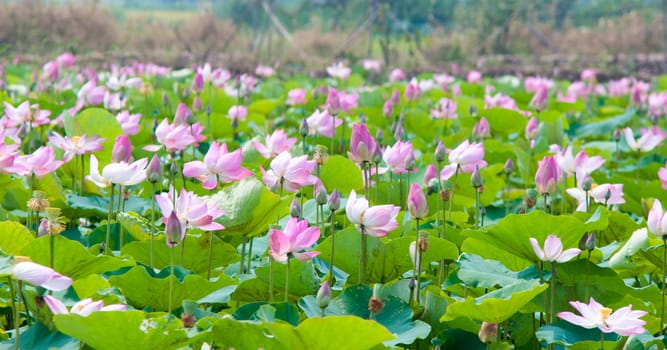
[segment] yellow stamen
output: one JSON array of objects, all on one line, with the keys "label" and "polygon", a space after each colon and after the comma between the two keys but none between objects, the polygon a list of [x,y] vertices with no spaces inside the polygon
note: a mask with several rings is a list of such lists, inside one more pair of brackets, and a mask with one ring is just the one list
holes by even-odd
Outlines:
[{"label": "yellow stamen", "polygon": [[611,315],[612,311],[612,309],[604,307],[600,310],[601,318],[602,322],[606,322],[607,318]]}]

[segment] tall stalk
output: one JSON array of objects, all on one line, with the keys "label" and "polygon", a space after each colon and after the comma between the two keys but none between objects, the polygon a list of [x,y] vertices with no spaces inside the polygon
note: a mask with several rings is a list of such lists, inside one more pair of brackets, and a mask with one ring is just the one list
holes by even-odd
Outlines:
[{"label": "tall stalk", "polygon": [[285,293],[284,302],[287,303],[289,299],[289,284],[290,264],[290,257],[288,256],[286,267],[285,287]]},{"label": "tall stalk", "polygon": [[152,188],[151,197],[151,220],[150,224],[151,228],[151,233],[150,254],[150,268],[153,269],[154,267],[154,254],[155,232],[155,193],[156,187],[154,182],[151,183]]},{"label": "tall stalk", "polygon": [[173,291],[173,280],[175,279],[174,272],[174,247],[170,247],[170,266],[169,287],[169,297],[168,314],[170,317],[172,309]]},{"label": "tall stalk", "polygon": [[105,255],[110,255],[110,247],[111,225],[111,221],[113,209],[113,204],[114,184],[111,184],[110,192],[109,197],[109,204],[107,220],[107,229],[104,249]]},{"label": "tall stalk", "polygon": [[660,327],[660,334],[663,335],[665,334],[664,322],[665,306],[665,279],[667,272],[667,236],[663,236],[663,257],[662,272],[661,295],[662,293],[661,302]]}]

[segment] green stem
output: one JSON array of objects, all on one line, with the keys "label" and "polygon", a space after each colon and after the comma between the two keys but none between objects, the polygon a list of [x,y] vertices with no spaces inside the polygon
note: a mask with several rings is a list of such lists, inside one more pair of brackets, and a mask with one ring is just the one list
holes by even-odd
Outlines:
[{"label": "green stem", "polygon": [[507,216],[509,215],[510,207],[510,181],[509,176],[508,174],[506,178],[505,193],[505,216]]},{"label": "green stem", "polygon": [[274,283],[273,279],[274,275],[274,259],[270,257],[269,260],[269,289],[270,293],[269,298],[269,302],[272,303],[274,302]]},{"label": "green stem", "polygon": [[476,229],[481,227],[480,223],[481,221],[480,199],[480,194],[477,188],[474,189],[475,193],[475,212],[476,210],[475,217],[475,227]]},{"label": "green stem", "polygon": [[85,156],[83,155],[81,155],[81,176],[79,192],[82,197],[84,190],[85,171]]},{"label": "green stem", "polygon": [[[208,264],[207,275],[207,279],[210,279],[211,277],[212,262],[213,256],[213,243],[214,235],[213,231],[209,231],[209,239]],[[243,262],[241,262],[242,266]]]},{"label": "green stem", "polygon": [[251,263],[253,255],[252,250],[253,252],[253,246],[254,238],[251,237],[249,243],[248,255],[247,262],[247,268],[246,270],[249,274],[251,270]]},{"label": "green stem", "polygon": [[458,165],[455,171],[452,189],[450,193],[449,203],[449,207],[448,220],[450,220],[450,222],[452,218],[453,200],[456,186],[456,182],[457,178],[460,168]]},{"label": "green stem", "polygon": [[17,303],[15,310],[15,349],[19,350],[20,346],[20,311],[21,299],[22,281],[18,280]]},{"label": "green stem", "polygon": [[416,302],[418,306],[420,302],[420,290],[421,268],[421,262],[422,252],[419,245],[420,234],[419,229],[419,220],[420,219],[416,218],[416,231],[415,252],[415,256],[413,276],[415,276],[416,282],[415,290],[416,292]]},{"label": "green stem", "polygon": [[586,270],[585,283],[585,296],[584,300],[588,300],[589,296],[589,284],[590,266],[591,262],[590,259],[591,253],[592,252],[588,251],[587,260]]},{"label": "green stem", "polygon": [[403,179],[403,175],[400,173],[398,174],[399,180],[399,191],[400,201],[399,201],[401,209],[402,210],[405,208],[404,199]]},{"label": "green stem", "polygon": [[183,266],[183,262],[185,253],[185,246],[187,235],[187,233],[186,233],[183,238],[182,242],[181,243],[181,248],[179,264],[182,266]]},{"label": "green stem", "polygon": [[53,268],[54,268],[54,262],[55,258],[54,253],[54,235],[49,228],[49,239],[50,259],[50,267]]},{"label": "green stem", "polygon": [[599,349],[604,350],[604,332],[599,332],[601,333],[600,338],[600,344],[601,348]]},{"label": "green stem", "polygon": [[664,325],[665,303],[665,279],[667,271],[667,237],[663,236],[663,259],[662,272],[663,272],[661,284],[662,286],[661,291],[662,295],[661,300],[660,328],[660,334],[663,335],[665,334]]},{"label": "green stem", "polygon": [[246,236],[242,236],[243,241],[242,244],[241,258],[240,260],[239,275],[240,275],[244,273],[244,260],[246,248],[246,244],[247,240]]},{"label": "green stem", "polygon": [[290,264],[290,257],[288,256],[286,267],[285,289],[285,291],[284,302],[287,303],[289,299],[289,284]]},{"label": "green stem", "polygon": [[367,236],[365,232],[365,228],[361,225],[361,234],[360,253],[359,276],[359,282],[360,284],[364,283],[365,277],[366,258],[367,244]]},{"label": "green stem", "polygon": [[[118,205],[116,217],[118,217],[118,213],[119,215],[121,211],[124,211],[124,201],[123,190],[124,190],[122,186],[119,186],[118,201]],[[123,235],[124,236],[123,232],[123,228],[122,225],[119,225],[119,251],[123,249],[122,248],[124,243]]]},{"label": "green stem", "polygon": [[555,289],[556,266],[555,262],[551,262],[551,295],[550,304],[549,323],[551,324],[555,321],[552,319],[554,319]]},{"label": "green stem", "polygon": [[105,244],[104,251],[105,251],[105,255],[110,255],[111,250],[110,247],[111,225],[111,221],[113,209],[113,200],[114,184],[111,185],[111,186],[109,198],[109,204],[107,222],[107,228]]},{"label": "green stem", "polygon": [[336,130],[336,126],[335,124],[336,120],[334,115],[332,115],[332,122],[333,132],[331,140],[331,154],[334,155],[335,155],[335,148]]},{"label": "green stem", "polygon": [[333,211],[332,210],[331,217],[331,250],[330,271],[330,275],[329,282],[332,287],[335,283],[334,270],[334,264],[335,242],[335,226],[334,228],[335,220],[335,215]]},{"label": "green stem", "polygon": [[169,300],[168,311],[168,315],[171,315],[172,308],[173,292],[173,280],[175,279],[174,274],[174,247],[170,247],[170,267],[169,288]]},{"label": "green stem", "polygon": [[[435,224],[437,228],[441,224],[440,219],[440,206],[441,208],[440,192],[441,188],[442,188],[440,176],[440,162],[436,162],[436,174],[438,181],[438,185],[436,193],[437,198],[436,201],[436,213]],[[444,227],[443,227],[441,231],[438,231],[438,237],[443,239],[444,235]],[[444,226],[444,217],[442,219],[442,225]]]},{"label": "green stem", "polygon": [[152,183],[151,202],[151,223],[150,221],[151,229],[151,233],[150,256],[150,268],[153,269],[154,267],[154,253],[155,231],[155,192],[156,188],[155,183]]}]

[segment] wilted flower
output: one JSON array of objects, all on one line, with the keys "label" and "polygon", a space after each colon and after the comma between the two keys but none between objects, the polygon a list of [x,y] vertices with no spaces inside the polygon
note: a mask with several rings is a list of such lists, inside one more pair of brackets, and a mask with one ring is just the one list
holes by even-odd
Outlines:
[{"label": "wilted flower", "polygon": [[625,306],[612,313],[612,309],[603,306],[597,302],[591,297],[588,304],[577,301],[571,301],[570,305],[578,311],[581,315],[577,315],[571,312],[562,312],[558,313],[558,317],[573,324],[589,329],[596,328],[605,333],[616,333],[621,336],[641,335],[647,331],[643,327],[647,322],[639,318],[649,313],[641,310],[632,310],[632,305]]}]

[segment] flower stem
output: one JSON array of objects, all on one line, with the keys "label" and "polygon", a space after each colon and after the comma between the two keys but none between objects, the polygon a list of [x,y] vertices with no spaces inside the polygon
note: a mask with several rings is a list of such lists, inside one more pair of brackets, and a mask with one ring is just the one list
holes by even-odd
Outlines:
[{"label": "flower stem", "polygon": [[168,311],[168,315],[171,315],[172,308],[173,290],[174,271],[174,247],[170,248],[170,267],[169,288],[169,298]]},{"label": "flower stem", "polygon": [[269,303],[273,303],[274,301],[274,284],[273,280],[274,272],[274,260],[271,258],[269,258]]},{"label": "flower stem", "polygon": [[105,244],[104,251],[105,251],[105,255],[110,255],[111,250],[110,247],[111,224],[111,221],[113,209],[113,202],[114,184],[111,185],[111,186],[109,198],[109,204],[107,222],[107,228]]},{"label": "flower stem", "polygon": [[151,229],[151,233],[150,256],[150,268],[153,269],[154,267],[154,253],[155,231],[155,186],[156,188],[155,183],[152,183],[151,202],[151,223],[150,221]]},{"label": "flower stem", "polygon": [[[213,231],[209,231],[209,239],[208,264],[207,275],[207,279],[210,279],[211,277],[212,262],[213,256],[213,243],[214,235]],[[243,263],[243,261],[241,261],[241,266]]]},{"label": "flower stem", "polygon": [[663,335],[665,334],[664,325],[665,301],[665,278],[667,271],[667,237],[663,235],[663,259],[662,272],[663,272],[661,284],[662,286],[661,292],[662,292],[661,304],[660,325],[660,334]]},{"label": "flower stem", "polygon": [[549,322],[551,325],[554,321],[553,320],[554,316],[555,292],[555,286],[556,268],[556,264],[555,262],[551,262],[551,292],[550,305]]},{"label": "flower stem", "polygon": [[245,272],[244,269],[244,260],[246,248],[246,244],[247,240],[246,235],[242,236],[243,241],[242,244],[241,256],[239,270],[239,275],[243,274]]},{"label": "flower stem", "polygon": [[416,223],[416,245],[415,264],[416,284],[415,288],[416,300],[418,306],[420,302],[420,289],[421,271],[422,251],[419,245],[420,234],[419,229],[419,219],[415,219]]},{"label": "flower stem", "polygon": [[331,251],[330,270],[329,284],[333,286],[335,284],[334,269],[334,264],[335,242],[335,214],[332,210],[331,215]]},{"label": "flower stem", "polygon": [[19,350],[20,346],[20,312],[21,298],[22,292],[21,294],[22,286],[22,281],[18,280],[17,283],[18,283],[17,298],[17,304],[15,308],[15,349]]},{"label": "flower stem", "polygon": [[252,255],[253,245],[254,238],[252,236],[249,241],[249,245],[247,263],[247,268],[246,270],[249,274],[251,270],[251,262],[253,254]]},{"label": "flower stem", "polygon": [[50,228],[49,231],[49,239],[50,259],[50,267],[53,268],[54,268],[54,262],[55,258],[54,249],[54,234]]},{"label": "flower stem", "polygon": [[85,156],[83,155],[81,155],[81,176],[79,192],[80,195],[83,195],[84,190],[85,170]]},{"label": "flower stem", "polygon": [[[123,190],[124,190],[122,186],[119,186],[118,200],[117,217],[120,212],[124,212],[124,207],[125,203],[123,194]],[[119,225],[119,251],[123,249],[122,248],[124,243],[124,239],[123,229],[122,225]]]},{"label": "flower stem", "polygon": [[481,216],[480,197],[480,193],[477,188],[474,189],[475,193],[475,228],[477,229],[481,227]]},{"label": "flower stem", "polygon": [[510,207],[510,178],[508,174],[506,178],[505,191],[505,214],[506,216],[509,215]]},{"label": "flower stem", "polygon": [[361,238],[360,253],[359,276],[359,282],[360,284],[364,283],[365,279],[366,256],[367,246],[367,236],[365,232],[365,228],[361,225]]},{"label": "flower stem", "polygon": [[456,186],[456,182],[457,178],[460,168],[458,165],[455,171],[452,189],[449,200],[449,205],[448,220],[452,221],[451,220],[452,218],[453,200]]},{"label": "flower stem", "polygon": [[289,299],[289,282],[290,264],[290,260],[289,256],[288,256],[286,268],[285,288],[285,297],[284,301],[287,303]]},{"label": "flower stem", "polygon": [[588,300],[589,296],[589,284],[590,266],[591,262],[590,259],[591,253],[589,249],[587,257],[586,273],[585,280],[585,296],[584,300]]}]

